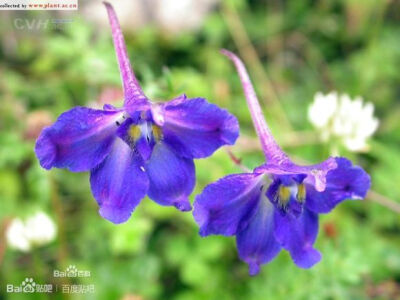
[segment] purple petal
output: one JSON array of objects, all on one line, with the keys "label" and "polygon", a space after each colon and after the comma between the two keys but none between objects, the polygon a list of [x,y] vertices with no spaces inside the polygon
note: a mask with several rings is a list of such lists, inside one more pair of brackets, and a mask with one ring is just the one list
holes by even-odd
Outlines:
[{"label": "purple petal", "polygon": [[120,139],[116,139],[109,155],[99,166],[92,170],[90,180],[92,192],[100,207],[99,212],[102,217],[114,223],[118,224],[127,221],[135,208],[145,196],[149,186],[149,181],[144,170],[144,163],[140,156],[132,151],[129,146]]},{"label": "purple petal", "polygon": [[311,182],[315,186],[315,190],[322,191],[326,188],[326,176],[328,172],[336,168],[337,164],[335,158],[331,157],[320,163],[307,166],[300,166],[293,164],[293,170],[299,173],[304,173],[308,175],[307,180]]},{"label": "purple petal", "polygon": [[150,180],[150,187],[148,193],[149,197],[160,205],[177,207],[180,211],[187,211],[191,210],[191,206],[188,197],[193,190],[195,183],[195,168],[193,160],[191,159],[181,157],[176,154],[166,145],[162,143],[157,143],[153,150],[152,155],[146,168],[146,170]]},{"label": "purple petal", "polygon": [[116,111],[123,112],[124,109],[123,108],[119,108],[114,106],[110,104],[104,104],[103,106],[103,110],[109,111],[113,111],[118,112]]},{"label": "purple petal", "polygon": [[309,183],[315,186],[316,190],[321,191],[325,190],[326,184],[326,176],[328,172],[336,168],[337,164],[335,158],[330,157],[322,163],[306,166],[302,166],[295,164],[289,160],[279,163],[273,162],[269,162],[255,169],[254,172],[259,173],[267,173],[275,175],[307,175]]},{"label": "purple petal", "polygon": [[304,209],[302,214],[297,218],[290,214],[282,215],[276,209],[274,215],[274,230],[276,238],[283,248],[289,251],[294,262],[298,266],[302,268],[309,268],[321,260],[321,254],[313,247],[318,231],[318,215],[306,209]]},{"label": "purple petal", "polygon": [[150,109],[152,118],[155,124],[161,127],[163,126],[165,122],[164,115],[164,105],[162,104],[152,103]]},{"label": "purple petal", "polygon": [[260,201],[257,208],[256,214],[252,217],[250,222],[246,228],[237,234],[237,245],[240,258],[249,265],[249,274],[253,276],[258,273],[261,264],[265,264],[272,260],[280,251],[281,248],[274,235],[274,208],[267,198],[263,198],[264,201]]},{"label": "purple petal", "polygon": [[244,92],[250,112],[252,117],[253,123],[259,138],[265,155],[268,161],[272,161],[278,163],[289,160],[288,156],[285,154],[275,140],[265,120],[258,100],[250,79],[247,71],[242,61],[233,53],[224,49],[220,52],[232,60],[236,68],[243,86]]},{"label": "purple petal", "polygon": [[329,172],[326,177],[327,185],[326,183],[326,188],[323,192],[319,192],[311,185],[307,184],[307,189],[306,204],[307,208],[317,213],[328,213],[339,203],[346,199],[361,199],[365,197],[367,192],[370,187],[370,177],[361,167],[352,165],[350,160],[343,158],[336,158],[337,167]]},{"label": "purple petal", "polygon": [[93,168],[103,161],[110,151],[111,146],[114,139],[117,128],[116,122],[122,116],[122,112],[97,110],[81,107],[76,107],[62,114],[53,125],[44,129],[36,142],[35,151],[42,167],[46,169],[51,169],[52,167],[65,168],[75,172],[83,171],[87,171]]},{"label": "purple petal", "polygon": [[164,105],[163,110],[164,115],[163,132],[164,141],[170,145],[175,151],[183,156],[190,158],[202,158],[211,155],[215,150],[224,145],[233,145],[238,136],[239,126],[236,118],[227,111],[213,104],[208,103],[205,99],[200,98],[188,99],[183,101],[179,98]]},{"label": "purple petal", "polygon": [[123,80],[124,96],[125,100],[124,105],[128,112],[132,113],[137,110],[141,110],[149,107],[149,104],[147,98],[144,94],[136,78],[130,63],[126,48],[124,39],[117,16],[111,4],[104,1],[106,7],[112,32],[113,40],[121,74],[122,82]]},{"label": "purple petal", "polygon": [[200,228],[200,236],[206,236],[212,234],[219,234],[228,236],[233,235],[247,226],[250,219],[255,213],[260,198],[262,181],[263,176],[251,173],[246,174],[236,174],[225,177],[207,186],[200,195],[197,196],[194,205],[194,210],[193,214],[196,221]]},{"label": "purple petal", "polygon": [[137,150],[145,161],[149,160],[151,156],[153,148],[155,144],[154,143],[150,143],[146,138],[146,137],[143,136],[139,138],[135,145]]}]

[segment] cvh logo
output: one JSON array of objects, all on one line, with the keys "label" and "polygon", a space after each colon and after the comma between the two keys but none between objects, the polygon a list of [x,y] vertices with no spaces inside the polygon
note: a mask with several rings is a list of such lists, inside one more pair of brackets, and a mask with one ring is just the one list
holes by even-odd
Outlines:
[{"label": "cvh logo", "polygon": [[21,18],[17,18],[15,19],[14,20],[14,25],[16,29],[21,30],[25,30],[36,31],[43,30],[47,29],[50,21],[49,19],[33,19]]}]

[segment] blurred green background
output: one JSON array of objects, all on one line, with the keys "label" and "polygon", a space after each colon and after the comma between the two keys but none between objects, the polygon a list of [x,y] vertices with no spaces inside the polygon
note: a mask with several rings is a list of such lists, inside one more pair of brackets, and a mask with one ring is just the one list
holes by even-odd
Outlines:
[{"label": "blurred green background", "polygon": [[[234,238],[215,236],[200,238],[191,213],[181,213],[173,208],[159,207],[146,197],[127,223],[116,226],[100,217],[89,187],[88,173],[71,173],[65,170],[46,171],[40,168],[33,151],[35,139],[43,126],[56,119],[59,114],[77,105],[100,107],[104,103],[121,103],[121,84],[106,13],[100,1],[80,2],[80,10],[76,12],[19,12],[1,11],[0,16],[0,273],[0,299],[122,299],[127,300],[164,299],[186,300],[193,299],[400,299],[400,70],[400,2],[393,0],[270,0],[194,1],[203,8],[188,9],[184,19],[175,17],[173,5],[128,8],[123,8],[127,1],[112,1],[117,11],[125,11],[127,16],[121,19],[131,61],[147,95],[153,100],[164,101],[184,93],[189,97],[204,97],[235,114],[241,124],[241,139],[230,149],[247,167],[255,167],[263,162],[237,74],[230,61],[219,53],[219,48],[227,48],[239,54],[247,65],[269,123],[276,138],[296,161],[317,163],[329,156],[329,145],[321,142],[307,118],[307,111],[315,93],[335,90],[354,96],[359,95],[375,105],[375,115],[381,121],[378,130],[369,142],[370,151],[352,154],[342,147],[339,151],[372,174],[372,191],[364,201],[343,202],[331,214],[320,217],[320,232],[316,245],[323,255],[322,261],[310,270],[297,269],[285,250],[256,277],[248,277],[246,264],[238,259]],[[4,235],[13,217],[25,218],[38,210],[45,211],[56,223],[58,231],[54,241],[25,253],[8,246]],[[220,149],[212,157],[196,161],[197,185],[191,199],[207,184],[227,174],[242,172],[228,156],[226,149]],[[26,277],[32,277],[38,284],[94,284],[96,293],[80,294],[17,294],[4,291],[7,284],[19,285]],[[64,270],[71,264],[82,270],[91,270],[90,278],[53,278],[53,270]],[[166,1],[180,8],[190,1]],[[32,20],[51,20],[46,26],[33,24]],[[163,14],[170,18],[159,21]],[[53,19],[67,20],[61,24]],[[185,24],[194,20],[196,25]]]}]

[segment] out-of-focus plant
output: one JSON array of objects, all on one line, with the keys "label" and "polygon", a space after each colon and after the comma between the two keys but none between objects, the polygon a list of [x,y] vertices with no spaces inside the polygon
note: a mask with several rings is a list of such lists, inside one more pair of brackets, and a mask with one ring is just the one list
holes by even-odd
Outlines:
[{"label": "out-of-focus plant", "polygon": [[[92,213],[97,209],[90,193],[87,174],[74,174],[61,170],[46,172],[39,167],[33,152],[34,143],[27,126],[28,115],[36,111],[46,111],[52,120],[71,106],[99,105],[101,96],[108,89],[120,89],[103,100],[121,100],[120,79],[109,31],[92,23],[81,9],[73,14],[46,12],[23,12],[26,19],[66,18],[74,20],[63,28],[34,31],[16,29],[13,22],[21,13],[0,12],[0,226],[4,229],[11,219],[38,207],[51,215],[57,225],[57,240],[27,253],[11,250],[0,233],[0,287],[10,283],[18,284],[30,274],[39,283],[53,282],[52,272],[56,268],[63,271],[70,263],[91,271],[92,277],[86,280],[75,278],[77,284],[94,283],[97,294],[79,295],[82,299],[120,299],[125,295],[134,295],[146,299],[200,300],[207,299],[257,300],[266,298],[281,299],[395,299],[400,295],[399,216],[394,210],[367,200],[361,203],[345,202],[330,214],[320,218],[321,233],[315,245],[324,255],[322,262],[310,270],[304,271],[294,267],[288,254],[283,252],[254,278],[249,279],[246,265],[238,261],[233,239],[219,237],[199,238],[195,224],[190,216],[180,214],[171,208],[161,208],[146,198],[129,221],[116,230]],[[153,23],[126,32],[127,49],[145,93],[155,99],[169,99],[183,92],[189,97],[202,96],[235,114],[240,121],[242,142],[230,149],[247,166],[256,167],[262,160],[238,79],[229,61],[219,54],[219,48],[230,48],[240,53],[254,78],[266,117],[281,146],[297,161],[318,162],[327,156],[316,139],[313,126],[303,118],[316,92],[345,91],[351,95],[362,95],[374,105],[380,128],[368,141],[369,152],[350,152],[346,154],[355,162],[364,166],[372,176],[372,189],[383,199],[399,205],[400,191],[397,184],[400,180],[400,124],[399,79],[400,51],[399,2],[366,0],[297,1],[224,0],[206,15],[201,26],[192,31],[169,34]],[[224,150],[219,150],[212,157],[196,161],[196,175],[198,179],[194,194],[198,194],[206,184],[241,170],[228,159]],[[274,94],[286,117],[285,121],[270,104]],[[0,298],[21,299],[20,295],[7,294],[1,287]],[[135,13],[132,8],[121,6],[130,19]],[[103,5],[98,3],[101,18],[106,21]],[[113,1],[118,13],[120,1]],[[145,16],[146,12],[137,9],[136,13]],[[293,131],[287,132],[287,120]],[[40,300],[43,295],[32,295]]]}]

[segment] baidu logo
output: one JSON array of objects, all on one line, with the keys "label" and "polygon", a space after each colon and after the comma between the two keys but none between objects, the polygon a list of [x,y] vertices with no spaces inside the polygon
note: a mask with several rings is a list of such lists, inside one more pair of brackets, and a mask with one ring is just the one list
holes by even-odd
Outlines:
[{"label": "baidu logo", "polygon": [[28,277],[24,279],[20,285],[16,285],[8,284],[7,285],[6,289],[7,293],[52,293],[53,291],[53,285],[51,284],[37,284],[34,280],[33,278]]},{"label": "baidu logo", "polygon": [[55,270],[53,272],[53,276],[56,277],[89,277],[91,276],[90,271],[86,270],[78,270],[76,266],[74,265],[69,265],[66,269],[65,271]]}]

